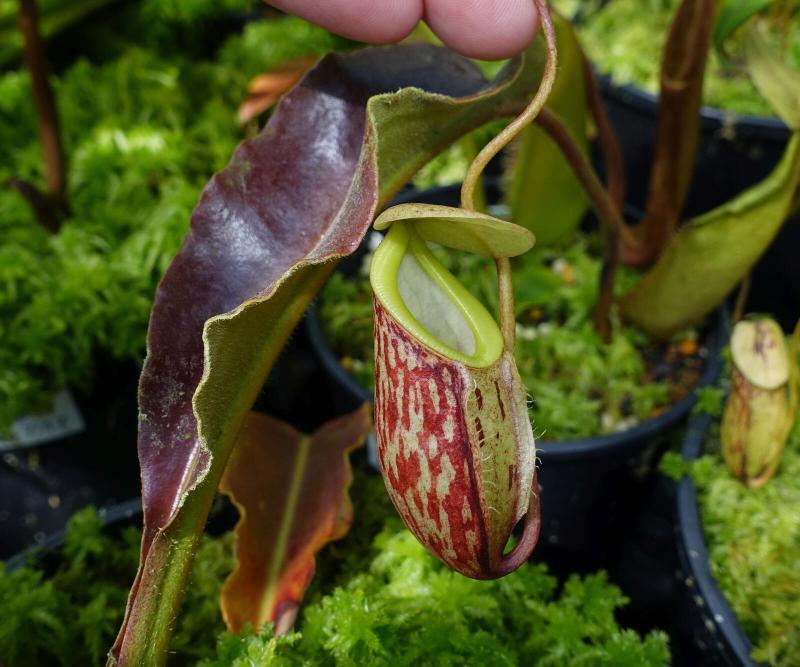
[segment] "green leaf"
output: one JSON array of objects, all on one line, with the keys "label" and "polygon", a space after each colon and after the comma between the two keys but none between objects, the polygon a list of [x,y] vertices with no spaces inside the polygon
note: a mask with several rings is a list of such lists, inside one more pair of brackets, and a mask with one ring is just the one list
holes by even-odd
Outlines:
[{"label": "green leaf", "polygon": [[[576,229],[587,210],[588,203],[581,186],[559,149],[541,128],[533,125],[525,130],[516,144],[507,192],[507,199],[512,211],[511,219],[533,232],[540,246],[549,246],[566,237]],[[582,152],[588,156],[587,113],[586,88],[582,53],[574,30],[568,21],[554,13],[553,18],[556,30],[559,53],[559,68],[554,87],[546,105],[566,123]]]},{"label": "green leaf", "polygon": [[237,434],[280,349],[339,258],[357,249],[377,210],[431,157],[467,132],[496,117],[515,114],[525,106],[541,76],[541,58],[514,59],[489,86],[472,63],[441,48],[419,45],[366,49],[352,54],[326,56],[282,101],[259,136],[241,145],[228,167],[212,179],[194,213],[189,234],[158,289],[148,332],[148,356],[140,383],[140,452],[145,520],[140,570],[132,588],[126,618],[112,653],[111,664],[162,664],[195,547]]},{"label": "green leaf", "polygon": [[720,10],[714,27],[713,40],[716,48],[721,50],[726,39],[743,24],[749,19],[772,4],[774,0],[725,0]]},{"label": "green leaf", "polygon": [[622,312],[624,316],[654,338],[666,339],[682,328],[694,323],[714,309],[746,274],[772,241],[786,218],[800,178],[800,134],[795,133],[787,146],[780,162],[765,180],[747,190],[734,199],[686,224],[673,239],[661,257],[637,285],[622,301]]},{"label": "green leaf", "polygon": [[747,32],[745,44],[745,55],[750,76],[757,87],[776,113],[780,117],[794,130],[800,129],[800,71],[793,68],[771,50],[764,33],[764,26],[753,24]]}]

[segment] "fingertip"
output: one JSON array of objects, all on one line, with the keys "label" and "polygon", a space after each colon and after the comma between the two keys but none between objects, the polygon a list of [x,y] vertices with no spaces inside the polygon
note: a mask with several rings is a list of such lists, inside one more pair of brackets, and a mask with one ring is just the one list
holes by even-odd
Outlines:
[{"label": "fingertip", "polygon": [[[375,36],[370,41],[376,43],[387,43],[400,41],[408,36],[422,20],[424,13],[424,0],[381,0],[377,3],[370,0],[367,0],[365,14],[371,14],[371,28]],[[376,5],[381,5],[380,11],[375,11]]]},{"label": "fingertip", "polygon": [[371,43],[389,43],[399,41],[412,32],[423,16],[423,0],[266,0],[273,6],[317,24],[335,33],[350,39]]},{"label": "fingertip", "polygon": [[490,60],[509,58],[524,50],[531,42],[538,28],[538,14],[532,0],[426,0],[425,19],[433,31],[451,48],[468,57]]}]

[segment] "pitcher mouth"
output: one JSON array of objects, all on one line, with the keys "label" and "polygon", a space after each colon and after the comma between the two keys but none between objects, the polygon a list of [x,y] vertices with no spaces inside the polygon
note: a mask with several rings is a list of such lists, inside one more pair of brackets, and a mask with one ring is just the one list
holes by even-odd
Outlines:
[{"label": "pitcher mouth", "polygon": [[416,231],[412,223],[393,224],[373,256],[370,279],[375,296],[386,310],[412,335],[423,344],[443,357],[458,361],[470,367],[485,368],[497,362],[503,352],[503,338],[497,322],[481,302],[470,293],[436,258]]}]

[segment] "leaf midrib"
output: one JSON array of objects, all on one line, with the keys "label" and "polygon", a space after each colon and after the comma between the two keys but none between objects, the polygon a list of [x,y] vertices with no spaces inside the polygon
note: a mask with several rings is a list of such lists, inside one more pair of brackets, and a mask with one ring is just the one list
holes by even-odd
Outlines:
[{"label": "leaf midrib", "polygon": [[268,619],[275,602],[280,577],[288,546],[289,538],[300,497],[311,440],[311,436],[302,436],[298,446],[294,470],[288,491],[286,505],[284,510],[274,552],[275,556],[271,562],[266,585],[266,593],[259,610],[259,618]]}]

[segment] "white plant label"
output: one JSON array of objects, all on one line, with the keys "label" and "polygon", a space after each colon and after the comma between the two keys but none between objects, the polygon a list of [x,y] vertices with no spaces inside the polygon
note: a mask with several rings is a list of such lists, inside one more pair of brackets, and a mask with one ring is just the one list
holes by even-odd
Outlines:
[{"label": "white plant label", "polygon": [[62,390],[53,397],[53,407],[52,412],[21,417],[11,426],[11,440],[0,439],[0,451],[22,447],[34,446],[70,436],[79,433],[85,429],[85,423],[74,398],[68,390]]}]

